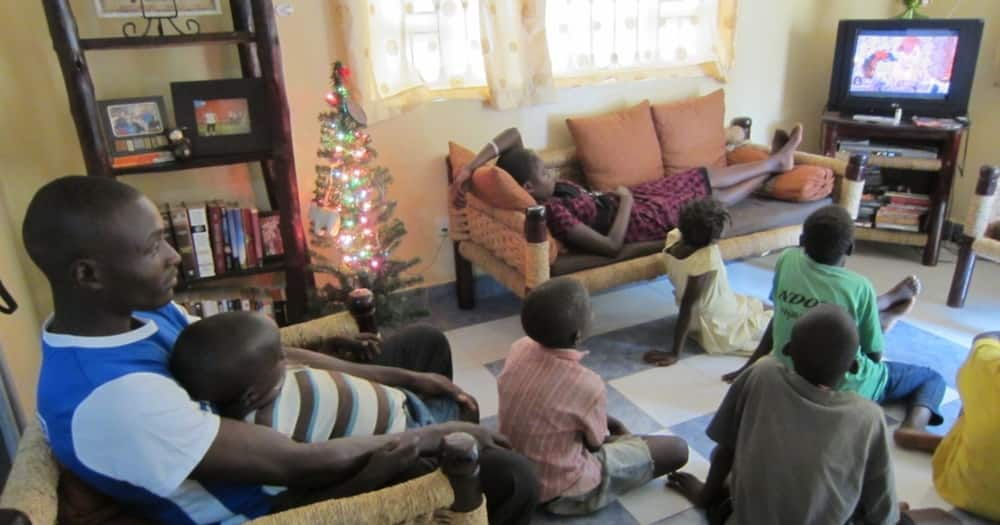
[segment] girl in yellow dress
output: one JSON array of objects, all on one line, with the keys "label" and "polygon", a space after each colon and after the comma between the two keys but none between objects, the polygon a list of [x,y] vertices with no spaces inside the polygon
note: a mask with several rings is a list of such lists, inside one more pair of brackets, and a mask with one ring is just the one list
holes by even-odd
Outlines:
[{"label": "girl in yellow dress", "polygon": [[674,286],[679,312],[671,351],[651,350],[644,355],[645,362],[661,366],[675,364],[689,332],[705,351],[711,354],[734,354],[749,355],[757,346],[772,317],[772,311],[765,308],[761,301],[755,298],[734,293],[729,285],[727,273],[718,245],[723,230],[730,221],[730,216],[720,202],[710,198],[689,202],[680,211],[678,227],[668,234],[664,251],[666,274]]}]

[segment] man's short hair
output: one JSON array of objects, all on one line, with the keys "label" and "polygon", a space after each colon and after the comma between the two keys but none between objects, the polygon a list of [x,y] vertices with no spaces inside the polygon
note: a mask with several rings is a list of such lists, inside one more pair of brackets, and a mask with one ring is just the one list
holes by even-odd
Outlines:
[{"label": "man's short hair", "polygon": [[807,311],[794,323],[788,345],[788,353],[794,364],[795,372],[814,384],[824,385],[834,388],[838,386],[844,374],[849,370],[856,355],[859,344],[859,338],[855,320],[839,305],[823,303]]},{"label": "man's short hair", "polygon": [[849,253],[854,242],[854,225],[850,214],[842,207],[835,205],[828,205],[812,213],[806,220],[803,227],[802,240],[802,245],[806,254],[817,263],[832,265],[839,264],[842,258]]},{"label": "man's short hair", "polygon": [[60,280],[68,276],[66,270],[73,261],[79,258],[89,256],[100,240],[106,238],[114,223],[115,214],[123,207],[142,197],[142,193],[130,186],[110,178],[91,176],[65,176],[50,182],[38,190],[30,202],[23,222],[22,233],[23,241],[30,258],[50,280]]},{"label": "man's short hair", "polygon": [[235,402],[253,382],[259,372],[267,369],[281,358],[280,334],[274,323],[263,315],[249,312],[236,311],[213,315],[187,326],[178,337],[172,350],[169,364],[172,376],[189,392],[193,399],[225,403]]},{"label": "man's short hair", "polygon": [[524,185],[530,178],[534,170],[538,158],[534,151],[521,147],[516,147],[508,150],[501,154],[497,160],[497,166],[511,175],[519,185]]},{"label": "man's short hair", "polygon": [[579,280],[569,277],[559,277],[545,282],[530,292],[524,300],[521,315],[522,327],[528,336],[544,346],[551,348],[570,348],[574,346],[577,336],[584,332],[589,321],[590,311],[589,292]]},{"label": "man's short hair", "polygon": [[720,201],[710,198],[705,198],[687,202],[681,209],[679,214],[678,227],[686,245],[694,247],[702,247],[707,246],[719,240],[727,224],[731,223],[731,217]]}]

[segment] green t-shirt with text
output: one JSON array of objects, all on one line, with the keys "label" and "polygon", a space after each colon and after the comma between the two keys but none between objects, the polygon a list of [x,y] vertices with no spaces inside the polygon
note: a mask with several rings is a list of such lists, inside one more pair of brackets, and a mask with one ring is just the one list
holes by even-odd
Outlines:
[{"label": "green t-shirt with text", "polygon": [[774,304],[773,329],[773,345],[771,355],[791,369],[791,359],[781,351],[789,341],[793,325],[808,309],[823,303],[835,304],[843,307],[857,323],[860,345],[857,355],[859,370],[857,374],[847,373],[840,389],[853,391],[864,397],[877,401],[883,394],[888,378],[888,372],[884,362],[871,360],[869,354],[881,354],[884,346],[875,291],[870,281],[866,278],[845,268],[817,263],[807,256],[801,248],[793,248],[784,251],[777,261],[771,294],[771,299]]}]

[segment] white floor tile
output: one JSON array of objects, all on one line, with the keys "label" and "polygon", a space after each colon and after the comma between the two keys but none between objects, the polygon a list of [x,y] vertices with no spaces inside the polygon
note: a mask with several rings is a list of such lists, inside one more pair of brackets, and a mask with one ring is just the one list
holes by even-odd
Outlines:
[{"label": "white floor tile", "polygon": [[669,367],[651,369],[610,381],[610,384],[664,427],[668,427],[715,411],[729,386],[714,376],[686,364],[687,359],[682,361]]},{"label": "white floor tile", "polygon": [[[625,508],[639,523],[644,525],[656,522],[668,517],[679,514],[693,507],[689,501],[676,492],[665,487],[666,476],[653,480],[642,487],[628,493],[619,500]],[[708,474],[709,463],[706,459],[692,449],[689,449],[689,463],[681,470],[696,475],[703,481]],[[670,432],[664,432],[660,435],[670,435]]]},{"label": "white floor tile", "polygon": [[488,369],[480,365],[470,367],[455,367],[455,384],[474,397],[479,404],[480,418],[484,419],[498,414],[498,397],[496,380]]}]

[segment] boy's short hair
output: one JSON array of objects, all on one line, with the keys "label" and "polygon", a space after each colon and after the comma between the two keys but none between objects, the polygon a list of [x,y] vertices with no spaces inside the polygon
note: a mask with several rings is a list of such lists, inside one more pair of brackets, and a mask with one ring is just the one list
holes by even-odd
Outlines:
[{"label": "boy's short hair", "polygon": [[122,207],[142,197],[142,193],[130,186],[111,178],[75,175],[62,177],[48,183],[37,191],[28,205],[22,228],[23,243],[30,258],[51,281],[68,277],[66,270],[75,259],[88,256],[113,226],[115,215]]},{"label": "boy's short hair", "polygon": [[497,159],[497,166],[511,175],[518,184],[523,186],[530,178],[538,158],[534,151],[521,147],[516,147],[508,150],[501,154]]},{"label": "boy's short hair", "polygon": [[720,201],[710,198],[705,198],[687,202],[681,209],[679,214],[678,227],[686,244],[695,247],[702,247],[707,246],[719,240],[727,224],[731,223],[731,217]]},{"label": "boy's short hair", "polygon": [[796,373],[812,383],[836,388],[845,374],[851,367],[856,355],[859,344],[859,337],[855,320],[839,305],[824,303],[810,309],[795,322],[786,351],[792,360]]},{"label": "boy's short hair", "polygon": [[570,348],[575,345],[577,337],[585,331],[590,319],[591,312],[589,294],[587,290],[579,280],[569,277],[559,277],[545,282],[530,292],[524,300],[521,315],[522,327],[529,337],[548,348]]},{"label": "boy's short hair", "polygon": [[835,205],[828,205],[812,213],[804,222],[801,244],[806,254],[815,261],[822,264],[833,265],[838,264],[844,256],[849,253],[854,242],[854,223],[849,213],[842,207]]},{"label": "boy's short hair", "polygon": [[268,370],[282,357],[279,331],[273,321],[260,314],[236,311],[218,314],[198,321],[185,328],[176,340],[170,359],[170,369],[174,379],[186,389],[193,399],[222,404],[235,402],[254,382],[258,373]]}]

